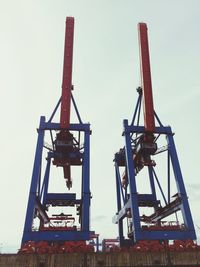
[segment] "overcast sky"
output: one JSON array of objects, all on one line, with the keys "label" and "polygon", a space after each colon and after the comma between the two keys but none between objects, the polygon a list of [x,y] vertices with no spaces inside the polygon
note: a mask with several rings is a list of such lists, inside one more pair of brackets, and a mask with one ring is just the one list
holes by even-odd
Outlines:
[{"label": "overcast sky", "polygon": [[0,0],[0,94],[1,133],[0,144],[1,149],[0,180],[0,201],[1,205],[0,244],[4,252],[11,251],[11,247],[19,247],[21,240],[34,157],[37,136],[36,132],[41,114],[49,117],[61,93],[62,70],[65,21],[66,16],[75,16],[75,31],[73,73],[74,95],[83,121],[90,122],[93,132],[91,138],[91,189],[93,197],[92,201],[91,218],[92,229],[101,235],[101,238],[112,238],[117,236],[117,226],[112,223],[112,218],[116,210],[116,198],[114,168],[112,162],[114,153],[123,145],[122,130],[122,122],[124,118],[131,119],[137,97],[136,88],[140,83],[137,29],[137,22],[146,22],[148,26],[151,60],[152,78],[155,109],[164,124],[171,125],[176,134],[175,139],[195,225],[200,225],[199,198],[200,183],[199,170],[199,142],[200,122],[199,118],[200,84],[200,57],[199,53],[200,41],[200,0],[150,0],[71,0],[29,0],[7,1]]}]

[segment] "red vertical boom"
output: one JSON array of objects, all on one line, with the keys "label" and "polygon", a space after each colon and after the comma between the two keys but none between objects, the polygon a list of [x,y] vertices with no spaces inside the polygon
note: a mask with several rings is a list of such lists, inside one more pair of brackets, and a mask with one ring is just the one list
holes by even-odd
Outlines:
[{"label": "red vertical boom", "polygon": [[140,55],[140,60],[141,76],[141,80],[143,95],[143,101],[144,117],[144,121],[145,131],[148,132],[153,133],[155,129],[154,111],[153,100],[152,88],[151,77],[150,62],[149,51],[148,40],[147,29],[147,25],[144,23],[139,23],[138,26],[139,39]]},{"label": "red vertical boom", "polygon": [[62,129],[66,129],[69,127],[70,121],[70,113],[71,99],[72,79],[72,71],[73,51],[73,46],[74,26],[74,18],[72,17],[67,17],[66,20],[65,42],[64,53],[63,73],[62,88],[61,106],[60,123]]}]

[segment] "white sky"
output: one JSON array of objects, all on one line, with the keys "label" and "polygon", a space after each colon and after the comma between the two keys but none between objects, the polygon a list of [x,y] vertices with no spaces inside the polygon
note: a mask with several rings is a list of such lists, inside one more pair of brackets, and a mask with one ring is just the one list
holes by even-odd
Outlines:
[{"label": "white sky", "polygon": [[103,237],[117,237],[117,226],[112,224],[112,218],[116,210],[116,201],[114,167],[112,162],[114,153],[123,145],[122,130],[122,120],[126,118],[131,120],[137,96],[135,89],[140,83],[137,29],[137,23],[142,21],[148,23],[154,100],[154,105],[157,113],[165,125],[171,125],[176,134],[175,139],[195,224],[200,226],[199,197],[200,184],[198,171],[199,159],[199,134],[200,130],[199,115],[200,83],[199,79],[200,61],[199,49],[200,45],[200,2],[196,0],[154,0],[150,1],[140,0],[71,0],[61,0],[57,1],[49,0],[30,0],[6,1],[0,0],[0,109],[2,130],[0,139],[1,155],[0,171],[1,175],[0,184],[1,191],[0,196],[1,213],[0,230],[0,247],[4,246],[4,251],[8,251],[12,247],[19,247],[22,234],[37,136],[35,130],[38,126],[40,114],[49,117],[61,93],[64,34],[66,16],[75,16],[75,32],[73,74],[73,81],[75,88],[74,95],[83,120],[90,123],[93,131],[91,138],[91,190],[93,195],[91,212],[92,216],[92,228]]}]

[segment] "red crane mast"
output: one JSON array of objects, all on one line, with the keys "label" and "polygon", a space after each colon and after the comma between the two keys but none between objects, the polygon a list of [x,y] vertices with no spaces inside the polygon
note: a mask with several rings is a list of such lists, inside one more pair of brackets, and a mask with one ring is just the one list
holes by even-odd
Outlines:
[{"label": "red crane mast", "polygon": [[151,133],[153,133],[155,130],[154,110],[153,99],[152,89],[151,74],[150,64],[149,49],[148,40],[147,29],[147,25],[144,23],[139,23],[138,26],[139,41],[140,53],[140,60],[141,80],[143,96],[143,103],[144,117],[144,121],[145,131]]},{"label": "red crane mast", "polygon": [[65,129],[69,128],[70,120],[70,113],[71,99],[72,79],[72,75],[73,55],[73,47],[74,27],[74,18],[72,17],[67,17],[66,20],[65,42],[64,51],[63,75],[62,86],[61,108],[60,119],[61,129]]}]

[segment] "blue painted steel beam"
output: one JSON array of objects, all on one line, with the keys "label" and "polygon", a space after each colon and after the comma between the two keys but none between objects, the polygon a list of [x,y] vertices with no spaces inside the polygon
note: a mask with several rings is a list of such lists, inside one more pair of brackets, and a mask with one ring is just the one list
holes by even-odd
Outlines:
[{"label": "blue painted steel beam", "polygon": [[46,196],[46,200],[52,199],[53,200],[76,200],[76,194],[74,193],[48,193]]},{"label": "blue painted steel beam", "polygon": [[152,167],[152,172],[156,180],[157,184],[159,188],[164,201],[167,206],[167,201],[164,193],[162,189],[162,187],[160,183],[156,173],[154,169]]},{"label": "blue painted steel beam", "polygon": [[90,153],[89,149],[90,145],[90,134],[87,130],[84,135],[84,151],[83,162],[82,181],[82,229],[80,230],[85,231],[89,231],[90,225],[90,219],[89,221],[90,215],[90,201],[91,197],[90,188]]},{"label": "blue painted steel beam", "polygon": [[[183,216],[184,222],[187,228],[192,230],[193,232],[194,228],[194,225],[188,201],[188,196],[187,196],[184,184],[181,170],[178,158],[174,141],[173,136],[169,135],[167,137],[169,148],[169,152],[173,168],[174,172],[174,174],[177,186],[178,192],[180,194],[182,202],[181,209]],[[195,238],[193,239],[196,239],[196,235]]]},{"label": "blue painted steel beam", "polygon": [[[83,153],[78,151],[74,151],[76,152],[67,153],[63,153],[49,152],[48,155],[49,158],[56,158],[57,155],[59,159],[59,155],[62,154],[63,156],[67,156],[67,158],[71,159],[71,160],[79,158],[79,159],[83,158]],[[77,165],[82,165],[81,163]],[[72,163],[71,165],[73,165]]]},{"label": "blue painted steel beam", "polygon": [[[44,188],[43,192],[41,192],[42,197],[43,195],[42,203],[45,203],[46,199],[46,196],[48,192],[49,183],[50,169],[51,163],[51,159],[48,157],[47,156],[47,161],[45,173],[43,183],[44,186],[42,187]],[[49,153],[48,154],[49,156]]]},{"label": "blue painted steel beam", "polygon": [[154,178],[153,173],[153,169],[152,171],[153,167],[152,166],[148,166],[149,181],[150,181],[151,192],[153,196],[154,199],[157,200],[156,192]]},{"label": "blue painted steel beam", "polygon": [[[22,240],[22,243],[24,243],[24,237],[27,232],[31,232],[32,230],[32,226],[35,210],[35,204],[37,193],[37,189],[38,185],[39,177],[41,174],[41,163],[43,148],[44,131],[40,130],[38,130],[38,138],[37,143],[35,156],[33,170],[32,176],[30,189],[28,202],[25,220],[24,229]],[[40,126],[45,123],[45,118],[43,117],[41,117],[40,122]]]},{"label": "blue painted steel beam", "polygon": [[80,114],[79,112],[74,98],[72,92],[71,93],[71,98],[75,111],[78,118],[80,124],[84,124],[83,123],[81,119]]},{"label": "blue painted steel beam", "polygon": [[57,202],[57,206],[63,206],[70,205],[68,206],[75,205],[80,205],[82,203],[82,199],[76,199],[76,197],[72,196],[77,194],[61,193],[48,193],[44,201],[42,202],[46,205],[49,204],[55,205]]},{"label": "blue painted steel beam", "polygon": [[74,241],[89,240],[90,238],[90,232],[88,231],[37,231],[33,232],[25,233],[24,238],[24,242],[32,240],[33,241],[55,241],[53,242],[60,241]]},{"label": "blue painted steel beam", "polygon": [[131,124],[132,126],[134,124],[137,113],[140,108],[142,96],[143,95],[139,94],[137,102],[134,113]]},{"label": "blue painted steel beam", "polygon": [[167,157],[167,180],[168,194],[168,204],[170,203],[171,191],[171,181],[170,166],[170,157],[169,152],[168,150]]},{"label": "blue painted steel beam", "polygon": [[[131,133],[144,133],[145,131],[145,130],[144,126],[136,126],[128,125],[127,124],[128,124],[128,120],[124,120],[124,124],[126,124],[127,125],[126,127],[125,129],[124,127],[124,133],[122,134],[128,133],[126,134]],[[173,134],[171,128],[172,127],[166,126],[168,127],[163,127],[159,126],[161,127],[155,127],[155,132],[153,133],[158,134]]]},{"label": "blue painted steel beam", "polygon": [[140,223],[140,216],[138,206],[137,191],[135,177],[134,164],[133,160],[132,155],[131,138],[129,134],[128,135],[126,129],[128,125],[128,121],[126,120],[124,121],[125,135],[125,146],[126,162],[126,166],[130,192],[131,213],[132,215],[132,225],[134,232],[134,240],[136,240],[140,239],[141,232],[140,231],[141,226]]},{"label": "blue painted steel beam", "polygon": [[115,167],[116,177],[117,180],[116,183],[119,188],[119,193],[117,190],[117,196],[118,194],[117,199],[119,199],[120,201],[120,205],[118,205],[118,207],[121,206],[121,200],[120,196],[121,194],[123,202],[125,205],[125,200],[124,191],[122,186],[120,174],[119,167],[117,164],[118,163],[115,163]]},{"label": "blue painted steel beam", "polygon": [[172,231],[174,230],[166,231],[167,230],[158,231],[160,230],[156,231],[151,230],[147,231],[141,231],[141,239],[139,240],[187,240],[196,239],[196,236],[194,230],[178,230]]},{"label": "blue painted steel beam", "polygon": [[[119,167],[115,161],[116,182],[116,186],[117,200],[117,211],[118,211],[116,215],[120,212],[122,206],[121,199],[121,193],[122,195],[124,205],[125,203],[125,199],[121,185],[119,169]],[[119,241],[121,245],[124,241],[123,228],[123,218],[122,218],[115,220],[114,223],[118,223],[119,240]]]},{"label": "blue painted steel beam", "polygon": [[61,96],[57,104],[56,105],[55,110],[54,108],[53,112],[48,121],[48,123],[50,123],[54,117],[55,114],[61,102]]},{"label": "blue painted steel beam", "polygon": [[[60,130],[60,123],[45,122],[40,125],[40,130]],[[90,133],[90,124],[70,124],[69,131],[89,131]]]}]

